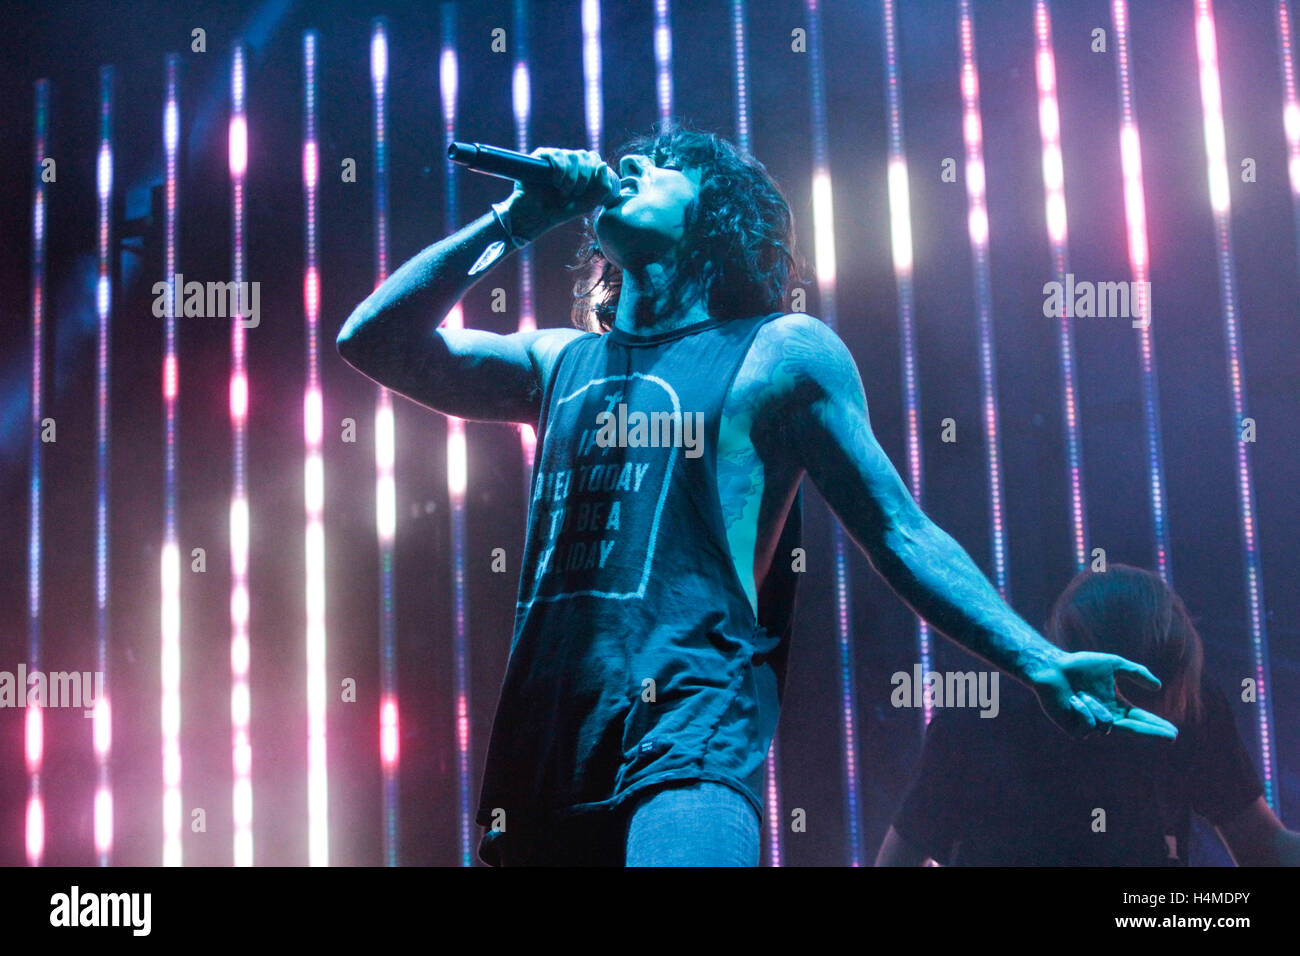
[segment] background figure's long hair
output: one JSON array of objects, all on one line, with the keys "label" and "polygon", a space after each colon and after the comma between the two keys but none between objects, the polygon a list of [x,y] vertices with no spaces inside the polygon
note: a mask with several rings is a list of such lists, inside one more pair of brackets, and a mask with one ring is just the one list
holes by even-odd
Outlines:
[{"label": "background figure's long hair", "polygon": [[1125,681],[1119,689],[1133,703],[1162,716],[1181,727],[1184,721],[1197,724],[1202,718],[1201,684],[1203,661],[1203,645],[1181,598],[1155,573],[1123,564],[1110,564],[1105,572],[1080,571],[1056,601],[1050,616],[1047,637],[1068,651],[1093,651],[1117,654],[1146,666],[1163,682],[1160,692],[1144,692]]},{"label": "background figure's long hair", "polygon": [[[622,145],[609,165],[617,171],[620,159],[629,154],[645,155],[659,165],[672,158],[702,171],[699,196],[685,212],[682,254],[669,292],[671,308],[678,308],[696,294],[701,294],[711,318],[735,319],[783,310],[786,285],[800,271],[794,255],[794,225],[789,203],[762,163],[718,135],[669,120]],[[583,270],[574,287],[573,325],[590,332],[608,331],[615,321],[623,271],[604,257],[594,231],[595,211],[584,219],[584,243],[572,268]]]}]

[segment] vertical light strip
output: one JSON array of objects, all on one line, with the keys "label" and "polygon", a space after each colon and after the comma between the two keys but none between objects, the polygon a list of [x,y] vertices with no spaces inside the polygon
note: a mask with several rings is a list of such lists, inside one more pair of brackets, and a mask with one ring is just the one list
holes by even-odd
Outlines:
[{"label": "vertical light strip", "polygon": [[100,71],[100,138],[97,164],[98,282],[96,300],[97,323],[96,432],[96,631],[97,669],[104,677],[104,692],[95,701],[91,731],[96,763],[97,782],[93,806],[93,835],[98,864],[107,867],[112,846],[112,803],[109,775],[111,736],[109,697],[109,551],[108,502],[110,449],[109,418],[111,307],[111,251],[110,238],[113,179],[112,123],[113,119],[113,68],[105,65]]},{"label": "vertical light strip", "polygon": [[1131,273],[1144,300],[1140,312],[1142,320],[1137,330],[1147,445],[1147,459],[1157,570],[1166,584],[1172,584],[1165,502],[1163,457],[1153,337],[1151,333],[1152,303],[1145,295],[1149,278],[1149,258],[1140,139],[1134,107],[1128,54],[1129,42],[1126,0],[1112,0],[1112,9],[1121,114],[1120,141],[1128,246]]},{"label": "vertical light strip", "polygon": [[[888,186],[890,209],[892,254],[897,293],[904,392],[905,423],[910,492],[919,505],[922,501],[923,485],[923,466],[920,435],[920,396],[914,316],[913,255],[908,168],[904,144],[902,102],[898,50],[896,8],[894,0],[882,0],[886,78],[886,102],[888,129]],[[930,672],[932,655],[929,625],[918,617],[918,650],[923,675]],[[929,695],[924,695],[923,720],[927,726],[933,714],[933,705]]]},{"label": "vertical light strip", "polygon": [[167,298],[164,331],[164,357],[161,377],[164,414],[164,535],[160,566],[161,604],[161,645],[160,649],[163,792],[163,866],[182,865],[182,815],[180,728],[181,724],[180,561],[177,537],[177,406],[179,379],[176,345],[175,274],[177,262],[178,152],[179,132],[178,83],[179,55],[168,54],[165,61],[166,91],[163,119],[165,168],[164,247],[164,270]]},{"label": "vertical light strip", "polygon": [[[742,152],[751,153],[746,37],[745,32],[746,6],[744,0],[731,0],[730,9],[733,44],[736,110],[737,145]],[[780,867],[783,863],[783,830],[779,780],[778,734],[774,733],[766,758],[765,773],[765,802],[767,830],[767,845],[769,866]]]},{"label": "vertical light strip", "polygon": [[[395,459],[395,429],[393,408],[389,391],[380,385],[377,395],[376,422],[376,515],[380,568],[381,607],[380,612],[380,653],[381,665],[380,748],[383,784],[383,853],[385,866],[397,866],[399,862],[398,813],[399,716],[396,671],[396,645],[393,601],[394,577],[393,563],[396,514],[394,465]],[[375,171],[374,204],[375,228],[375,287],[387,279],[387,180],[386,95],[388,71],[387,21],[377,17],[371,24],[370,65],[374,119]]]},{"label": "vertical light strip", "polygon": [[1289,179],[1293,202],[1293,215],[1295,223],[1297,258],[1300,265],[1300,102],[1297,98],[1297,89],[1293,49],[1291,19],[1286,0],[1277,0],[1278,47],[1284,94],[1283,125],[1287,146]]},{"label": "vertical light strip", "polygon": [[[815,265],[822,318],[832,330],[836,330],[836,258],[834,240],[832,185],[828,162],[825,83],[821,44],[821,26],[818,0],[807,0],[808,34],[812,94],[813,166],[812,193],[815,245]],[[851,600],[846,539],[841,524],[831,520],[835,566],[835,595],[840,668],[841,722],[844,745],[846,810],[850,866],[861,866],[863,858],[857,773],[857,752]]]},{"label": "vertical light strip", "polygon": [[1236,448],[1237,489],[1243,548],[1243,558],[1258,699],[1258,726],[1266,800],[1276,813],[1279,808],[1275,776],[1271,728],[1272,718],[1271,671],[1266,629],[1261,565],[1257,539],[1253,482],[1248,443],[1242,439],[1243,423],[1247,417],[1245,371],[1239,319],[1231,234],[1231,210],[1228,167],[1214,15],[1210,0],[1196,0],[1196,37],[1209,189],[1217,242],[1218,275],[1228,362],[1228,384],[1233,408],[1232,435]]},{"label": "vertical light strip", "polygon": [[[464,421],[448,415],[447,459],[452,545],[453,579],[455,697],[458,762],[458,794],[461,866],[472,866],[471,825],[470,733],[469,654],[467,614],[468,609],[465,552],[465,494],[467,475],[467,450]],[[445,147],[454,142],[457,117],[458,65],[456,50],[456,8],[452,2],[442,5],[442,46],[440,74]],[[447,161],[448,183],[446,197],[446,232],[454,231],[458,222],[456,165]],[[463,329],[463,309],[457,304],[447,319],[446,328]]]},{"label": "vertical light strip", "polygon": [[766,758],[765,779],[765,807],[767,815],[767,844],[769,865],[775,867],[783,866],[783,820],[779,773],[778,735],[774,733]]},{"label": "vertical light strip", "polygon": [[[514,0],[514,31],[516,56],[512,76],[512,104],[515,123],[516,149],[522,152],[528,152],[529,130],[531,107],[531,83],[529,58],[530,6],[528,0]],[[533,298],[534,266],[532,246],[528,244],[519,253],[520,309],[519,332],[530,332],[536,329]],[[524,490],[525,502],[529,501],[537,439],[535,429],[527,424],[519,424],[519,431],[523,460]]]},{"label": "vertical light strip", "polygon": [[989,257],[989,225],[986,201],[982,130],[973,18],[969,0],[961,0],[959,8],[959,35],[961,51],[961,84],[968,207],[968,226],[973,262],[980,343],[981,401],[988,459],[992,554],[995,584],[1004,599],[1009,597],[1001,468],[1000,442]]},{"label": "vertical light strip", "polygon": [[[1051,253],[1054,278],[1063,289],[1069,269],[1067,216],[1056,75],[1049,0],[1035,0],[1036,57],[1035,66],[1045,199],[1046,224]],[[1076,571],[1085,567],[1088,555],[1083,480],[1082,449],[1078,418],[1076,364],[1071,318],[1063,314],[1059,320],[1058,335],[1061,369],[1063,414],[1066,426],[1067,472],[1070,500],[1072,536]]]},{"label": "vertical light strip", "polygon": [[588,149],[601,153],[601,139],[603,127],[603,108],[600,0],[582,0],[581,17],[583,40],[584,108],[588,138]]},{"label": "vertical light strip", "polygon": [[[35,85],[35,112],[33,180],[34,185],[33,222],[31,399],[28,561],[28,668],[34,672],[41,668],[41,543],[42,419],[44,411],[42,401],[45,293],[45,238],[47,194],[42,165],[45,158],[49,104],[49,81],[42,78]],[[25,848],[28,865],[37,866],[43,863],[45,831],[41,778],[43,758],[43,715],[40,705],[26,708],[24,735],[25,762],[28,778],[28,794],[25,817]]]},{"label": "vertical light strip", "polygon": [[[249,622],[250,600],[248,577],[250,515],[247,494],[247,420],[249,392],[245,359],[245,329],[238,309],[231,322],[231,353],[230,410],[234,442],[233,490],[230,515],[232,587],[231,606],[232,637],[231,646],[232,681],[231,700],[234,782],[233,798],[234,820],[234,866],[254,865],[252,824],[253,812],[250,724],[251,704],[249,678],[250,652]],[[244,245],[244,182],[248,158],[247,125],[245,113],[245,59],[243,45],[235,45],[232,74],[232,111],[229,142],[229,159],[232,184],[233,280],[239,290],[245,280]]]},{"label": "vertical light strip", "polygon": [[304,301],[307,380],[304,401],[305,480],[306,651],[308,802],[308,845],[310,866],[328,866],[329,858],[326,696],[326,605],[325,538],[323,518],[324,474],[322,451],[323,405],[319,374],[319,316],[320,288],[318,264],[317,214],[319,169],[316,92],[316,32],[308,31],[303,36],[304,91],[304,141],[302,163],[305,223],[305,252]]},{"label": "vertical light strip", "polygon": [[655,0],[654,52],[656,67],[656,86],[659,114],[661,121],[667,121],[671,118],[673,109],[672,56],[672,39],[670,9],[670,0]]},{"label": "vertical light strip", "polygon": [[734,50],[737,133],[737,143],[741,149],[747,152],[751,151],[746,34],[745,30],[746,10],[745,0],[730,0],[730,7]]}]

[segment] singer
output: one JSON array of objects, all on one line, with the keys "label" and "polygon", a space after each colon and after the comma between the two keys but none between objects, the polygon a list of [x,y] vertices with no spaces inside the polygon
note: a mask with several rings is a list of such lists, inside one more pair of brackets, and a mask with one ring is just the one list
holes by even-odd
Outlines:
[{"label": "singer", "polygon": [[[1160,683],[1146,668],[1113,654],[1064,652],[1045,640],[1009,608],[959,544],[921,512],[872,434],[861,377],[845,344],[814,316],[782,310],[794,265],[792,212],[762,163],[715,134],[667,123],[621,148],[613,168],[591,151],[535,149],[554,168],[549,181],[518,183],[509,198],[404,264],[358,306],[338,334],[338,351],[357,370],[428,408],[466,419],[534,424],[539,440],[510,656],[489,744],[476,822],[485,828],[478,855],[492,865],[758,865],[763,762],[776,727],[788,655],[797,576],[803,476],[811,478],[845,529],[899,596],[939,631],[1031,688],[1048,717],[1074,736],[1120,731],[1174,738],[1175,726],[1121,700],[1117,676],[1154,690]],[[503,255],[582,215],[586,225],[571,327],[502,335],[437,327],[460,298]],[[651,422],[703,416],[702,454],[691,456],[673,442],[596,442],[603,421],[621,405]],[[825,558],[814,551],[807,570],[824,574]]]}]

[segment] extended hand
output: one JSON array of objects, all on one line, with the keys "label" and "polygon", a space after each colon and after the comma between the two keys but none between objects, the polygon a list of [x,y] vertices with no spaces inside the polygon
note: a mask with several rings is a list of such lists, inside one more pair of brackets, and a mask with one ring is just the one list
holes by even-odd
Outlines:
[{"label": "extended hand", "polygon": [[1174,739],[1178,732],[1175,726],[1155,714],[1128,705],[1118,698],[1114,678],[1122,676],[1149,690],[1158,690],[1161,684],[1147,668],[1119,656],[1103,653],[1081,652],[1066,654],[1029,677],[1031,684],[1045,713],[1056,724],[1072,736],[1083,737],[1099,733],[1108,734],[1114,728],[1130,733]]}]

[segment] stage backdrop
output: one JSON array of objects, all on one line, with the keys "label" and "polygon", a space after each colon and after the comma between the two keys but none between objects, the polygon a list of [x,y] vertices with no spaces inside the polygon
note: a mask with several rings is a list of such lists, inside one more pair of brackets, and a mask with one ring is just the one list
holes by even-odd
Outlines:
[{"label": "stage backdrop", "polygon": [[[509,184],[450,168],[447,141],[612,150],[662,117],[678,117],[741,142],[766,164],[790,197],[807,266],[787,305],[830,322],[857,359],[877,436],[915,493],[1036,627],[1075,570],[1103,558],[1160,570],[1186,600],[1206,643],[1207,659],[1284,820],[1300,826],[1297,559],[1300,123],[1294,76],[1295,9],[1284,2],[817,2],[813,0],[386,3],[272,1],[221,5],[8,4],[1,15],[4,257],[0,261],[0,672],[101,672],[105,692],[87,706],[0,709],[0,863],[469,865],[479,830],[468,823],[511,636],[532,446],[527,428],[455,422],[379,391],[338,359],[332,341],[351,309],[404,260],[509,194]],[[919,755],[926,711],[890,705],[893,673],[981,666],[918,623],[843,535],[808,481],[806,567],[765,825],[765,861],[785,865],[870,863]],[[451,320],[497,332],[568,324],[576,223],[490,273]],[[244,317],[171,314],[169,280],[248,283],[257,295]],[[1217,845],[1200,841],[1193,860],[1227,862]]]}]

